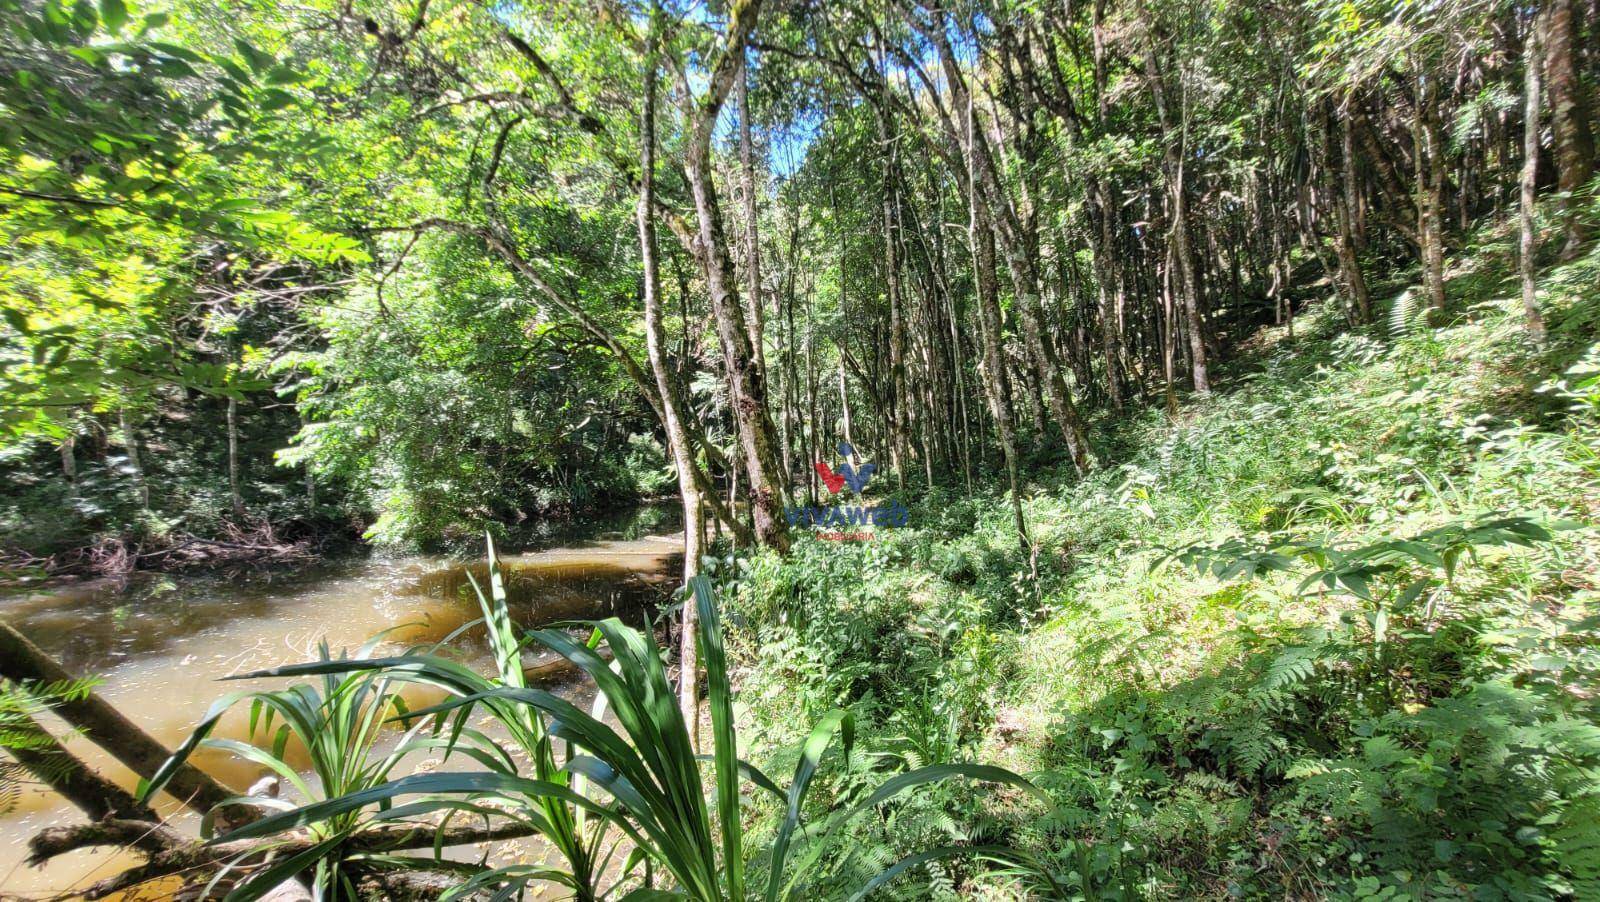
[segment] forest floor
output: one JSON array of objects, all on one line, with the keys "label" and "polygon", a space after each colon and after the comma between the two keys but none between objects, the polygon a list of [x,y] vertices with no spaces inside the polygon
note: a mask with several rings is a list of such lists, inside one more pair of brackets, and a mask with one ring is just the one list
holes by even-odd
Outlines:
[{"label": "forest floor", "polygon": [[[831,761],[826,775],[844,795],[905,764],[979,759],[1030,773],[1058,805],[1051,814],[1013,795],[941,786],[886,820],[863,827],[847,873],[866,874],[910,852],[953,843],[999,841],[1029,850],[1091,898],[1565,897],[1600,893],[1600,851],[1588,840],[1600,818],[1600,714],[1593,699],[1600,633],[1600,517],[1600,249],[1539,274],[1551,340],[1538,349],[1523,334],[1511,241],[1504,230],[1486,231],[1452,263],[1449,308],[1433,328],[1393,300],[1379,323],[1350,331],[1332,304],[1311,307],[1294,326],[1262,329],[1208,397],[1188,399],[1174,417],[1153,409],[1102,442],[1112,463],[1085,479],[1045,472],[1028,480],[1025,511],[1038,551],[1038,584],[1012,529],[1008,499],[939,490],[912,505],[910,525],[861,543],[801,539],[790,557],[755,556],[735,582],[737,676],[753,758],[784,774],[807,725],[836,705],[855,711],[859,732],[854,762]],[[1024,879],[958,859],[919,868],[898,884],[910,897],[1027,895]],[[1400,296],[1404,273],[1382,296]]]}]

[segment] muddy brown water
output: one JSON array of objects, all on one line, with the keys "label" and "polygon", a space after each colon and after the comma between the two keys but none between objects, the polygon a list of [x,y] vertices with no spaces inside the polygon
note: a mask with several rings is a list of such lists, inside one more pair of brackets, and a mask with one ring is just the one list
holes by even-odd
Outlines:
[{"label": "muddy brown water", "polygon": [[[352,651],[383,629],[390,647],[439,641],[479,616],[467,573],[484,582],[485,566],[427,557],[372,557],[234,578],[214,575],[145,576],[123,584],[100,582],[0,598],[0,615],[75,673],[100,676],[99,693],[169,748],[183,741],[216,698],[234,689],[285,686],[286,680],[221,681],[226,677],[315,658],[317,642]],[[599,524],[590,537],[549,548],[501,556],[512,616],[521,625],[616,615],[635,622],[669,594],[681,565],[681,543],[672,533],[629,537]],[[138,862],[137,856],[113,850],[85,850],[62,856],[40,870],[22,865],[27,839],[44,827],[81,822],[83,816],[45,788],[26,786],[10,811],[0,815],[0,893],[33,896],[54,895],[104,879]],[[217,750],[201,749],[195,761],[231,788],[242,791],[267,771]],[[82,737],[70,737],[65,744],[97,770],[130,788],[135,776]],[[480,630],[469,630],[450,641],[452,650],[486,672],[493,667]],[[241,705],[217,729],[218,736],[247,740],[246,705]],[[164,797],[156,809],[184,830],[196,832],[199,820]],[[568,676],[556,689],[579,703],[588,701],[585,684]],[[397,768],[396,775],[418,767],[452,769],[458,765],[418,756]],[[407,688],[408,701],[419,705],[435,701]],[[524,665],[537,666],[545,660],[529,654]],[[166,889],[153,887],[154,898],[166,898]]]}]

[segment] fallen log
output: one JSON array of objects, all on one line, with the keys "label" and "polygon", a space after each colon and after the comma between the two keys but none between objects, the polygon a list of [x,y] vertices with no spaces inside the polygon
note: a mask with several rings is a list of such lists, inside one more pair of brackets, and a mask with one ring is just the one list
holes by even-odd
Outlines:
[{"label": "fallen log", "polygon": [[[29,718],[38,737],[30,748],[8,748],[17,761],[88,816],[92,823],[46,828],[28,840],[28,863],[35,866],[77,849],[100,846],[138,849],[146,855],[146,862],[80,891],[81,899],[104,898],[161,878],[180,875],[190,884],[197,874],[223,870],[245,871],[311,848],[317,842],[304,835],[208,843],[194,840],[159,822],[154,812],[116,784],[90,769],[45,729]],[[58,700],[51,708],[146,780],[171,756],[166,749],[92,692],[81,699]],[[524,838],[537,832],[525,823],[512,822],[494,826],[441,828],[424,824],[372,827],[353,834],[345,845],[349,853],[381,853]],[[73,682],[73,676],[9,625],[0,621],[0,680],[41,685]],[[192,765],[183,765],[165,790],[202,814],[224,805],[235,795]],[[435,874],[396,875],[372,871],[363,882],[394,897],[424,898],[455,882]],[[456,870],[456,863],[442,862],[441,870]]]},{"label": "fallen log", "polygon": [[[112,818],[94,823],[52,827],[40,831],[28,842],[30,864],[40,864],[70,851],[96,846],[132,846],[152,852],[153,860],[175,865],[177,869],[207,865],[267,852],[297,853],[317,844],[308,836],[262,838],[207,843],[188,838],[167,827],[142,819]],[[371,853],[405,851],[433,847],[436,842],[445,847],[526,838],[537,832],[521,822],[510,822],[494,826],[458,826],[445,829],[441,840],[436,826],[420,824],[367,827],[352,835],[344,847],[352,852]]]},{"label": "fallen log", "polygon": [[[523,680],[529,687],[541,687],[563,682],[583,676],[582,670],[568,658],[558,657],[551,660],[523,666]],[[601,647],[595,652],[608,662],[612,657],[608,649]]]},{"label": "fallen log", "polygon": [[[83,731],[88,738],[144,779],[150,779],[171,756],[171,752],[92,691],[81,698],[63,700],[52,705],[52,709],[67,722]],[[74,677],[55,661],[7,623],[0,621],[0,676],[21,684],[32,682],[42,685],[75,681]],[[236,795],[193,765],[185,764],[178,769],[164,790],[195,811],[204,814]]]},{"label": "fallen log", "polygon": [[19,713],[19,717],[32,727],[28,730],[29,742],[8,746],[6,751],[43,783],[65,798],[91,818],[100,819],[109,817],[155,819],[153,812],[120,787],[87,767],[26,713]]},{"label": "fallen log", "polygon": [[[93,846],[135,847],[147,853],[147,862],[83,890],[83,898],[101,898],[168,875],[215,871],[225,866],[243,870],[310,849],[317,841],[303,835],[287,839],[280,837],[207,843],[190,839],[169,828],[143,819],[110,818],[95,823],[47,828],[29,840],[29,864],[38,865],[68,852]],[[426,825],[400,825],[366,828],[352,835],[345,846],[347,853],[385,853],[511,840],[535,835],[535,829],[523,823],[513,822],[494,826],[446,828],[441,838],[437,827]]]},{"label": "fallen log", "polygon": [[110,846],[139,849],[151,854],[158,854],[193,842],[193,840],[162,824],[143,819],[110,817],[93,823],[51,827],[42,830],[29,839],[26,863],[33,867],[41,866],[53,858],[82,848]]}]

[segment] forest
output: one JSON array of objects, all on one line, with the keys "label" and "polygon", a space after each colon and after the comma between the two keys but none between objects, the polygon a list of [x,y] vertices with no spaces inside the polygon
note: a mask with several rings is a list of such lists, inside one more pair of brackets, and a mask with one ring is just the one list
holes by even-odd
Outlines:
[{"label": "forest", "polygon": [[1600,891],[1600,1],[1572,0],[0,0],[0,899],[785,899],[1596,899]]}]

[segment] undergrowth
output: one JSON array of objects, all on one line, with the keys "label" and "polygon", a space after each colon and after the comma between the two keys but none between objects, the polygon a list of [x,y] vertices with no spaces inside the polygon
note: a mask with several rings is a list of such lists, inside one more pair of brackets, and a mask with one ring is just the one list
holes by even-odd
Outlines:
[{"label": "undergrowth", "polygon": [[[1085,480],[1035,473],[1025,500],[1040,578],[1012,532],[1008,499],[936,490],[913,506],[910,525],[859,543],[802,538],[789,558],[763,554],[738,563],[734,648],[754,759],[793,743],[800,725],[839,705],[856,710],[866,765],[824,774],[844,796],[872,782],[864,772],[989,759],[1028,774],[1057,800],[1058,813],[1042,821],[1006,801],[933,793],[857,830],[864,867],[934,843],[1014,842],[1039,854],[1062,882],[1087,898],[1595,898],[1600,892],[1600,718],[1593,696],[1599,607],[1595,512],[1600,503],[1600,251],[1540,275],[1552,340],[1537,349],[1524,339],[1504,236],[1487,235],[1456,262],[1447,319],[1433,328],[1346,328],[1331,303],[1301,317],[1292,340],[1281,327],[1262,332],[1213,397],[1193,400],[1174,417],[1152,410],[1105,443],[1131,452]],[[1037,896],[1025,877],[941,862],[907,875],[891,890],[910,898]]]}]

